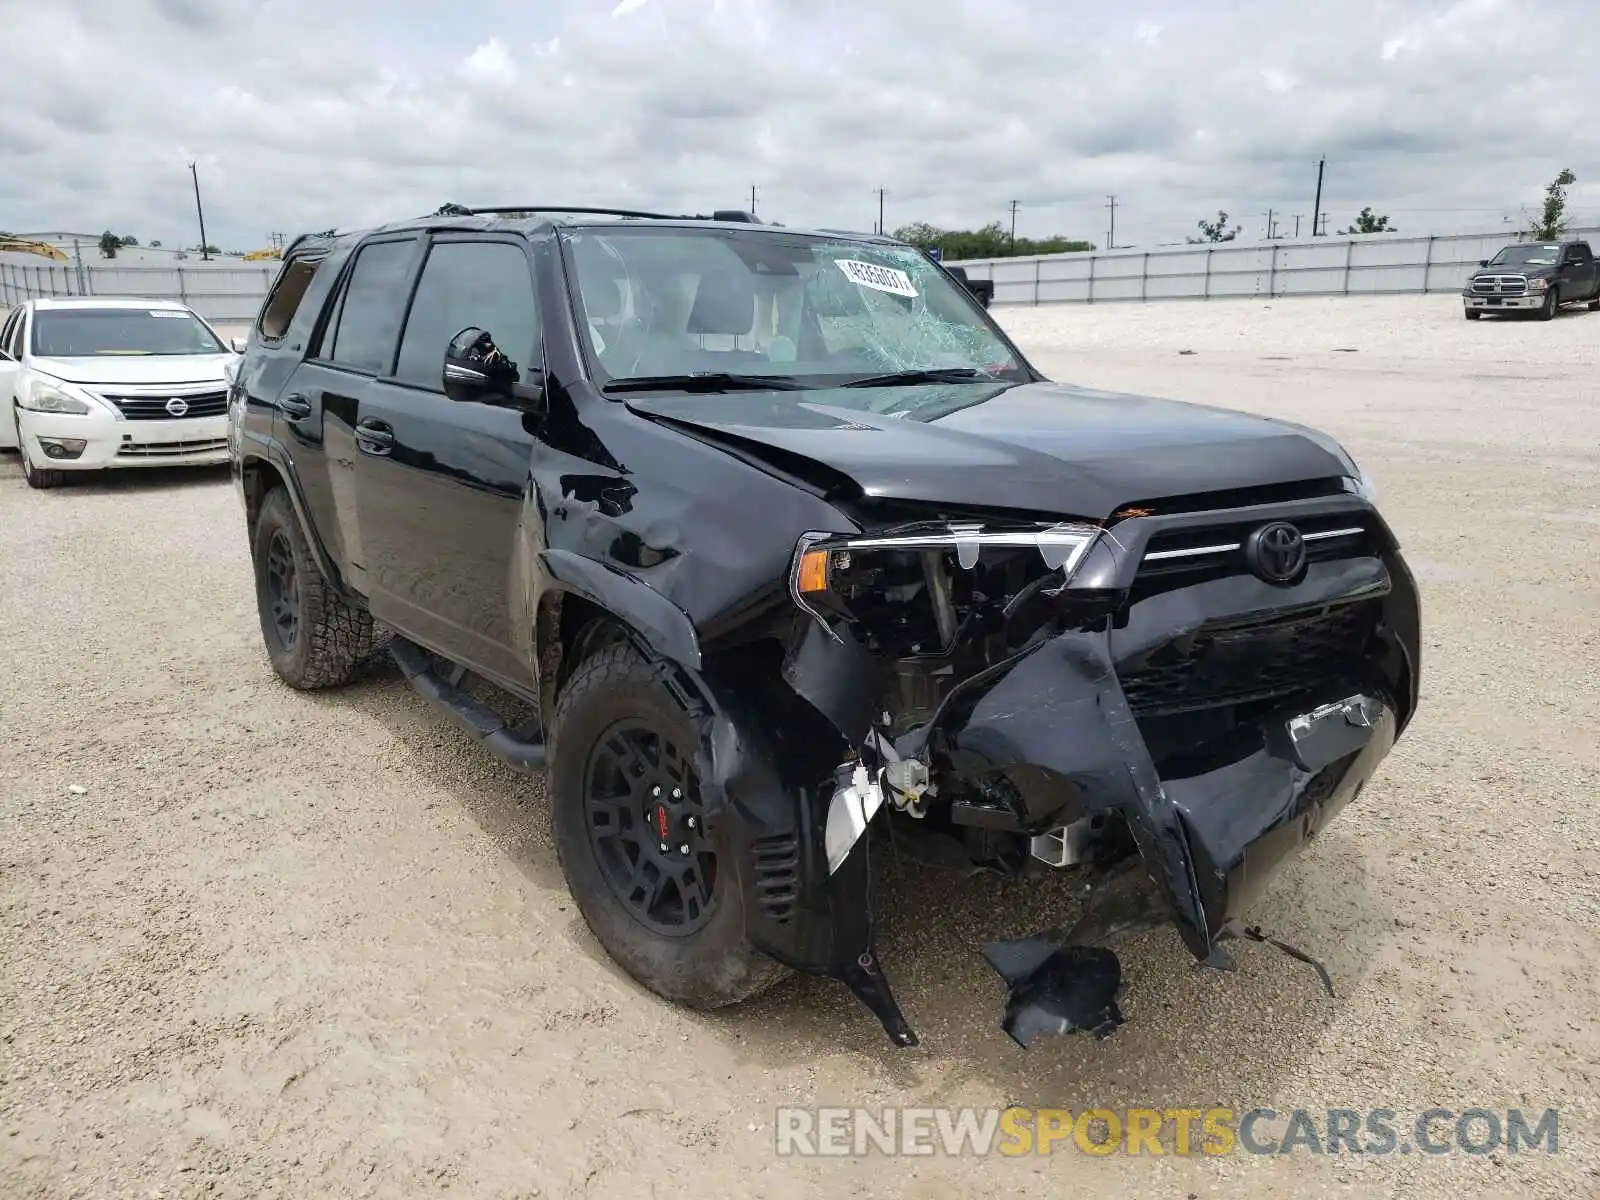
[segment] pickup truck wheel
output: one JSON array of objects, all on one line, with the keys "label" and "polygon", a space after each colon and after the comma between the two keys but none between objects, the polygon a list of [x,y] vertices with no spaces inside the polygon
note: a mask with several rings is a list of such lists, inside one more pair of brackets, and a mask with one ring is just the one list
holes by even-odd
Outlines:
[{"label": "pickup truck wheel", "polygon": [[1597,292],[1596,296],[1590,300],[1588,306],[1591,311],[1600,312],[1600,292]]},{"label": "pickup truck wheel", "polygon": [[1463,310],[1465,319],[1470,320],[1478,320],[1482,315],[1482,310],[1467,308]]},{"label": "pickup truck wheel", "polygon": [[629,646],[609,646],[580,664],[559,696],[552,725],[547,783],[558,859],[579,912],[603,948],[633,979],[663,998],[695,1008],[714,1009],[744,1000],[775,983],[787,971],[748,943],[736,869],[726,833],[707,834],[694,758],[698,737],[689,718],[646,661]]},{"label": "pickup truck wheel", "polygon": [[308,690],[346,683],[373,643],[370,615],[346,603],[327,584],[317,567],[286,493],[281,487],[272,489],[261,505],[252,540],[260,624],[269,657],[277,674],[292,687]]},{"label": "pickup truck wheel", "polygon": [[1559,304],[1558,290],[1553,286],[1547,291],[1545,300],[1537,312],[1537,319],[1544,321],[1552,320],[1556,315]]}]

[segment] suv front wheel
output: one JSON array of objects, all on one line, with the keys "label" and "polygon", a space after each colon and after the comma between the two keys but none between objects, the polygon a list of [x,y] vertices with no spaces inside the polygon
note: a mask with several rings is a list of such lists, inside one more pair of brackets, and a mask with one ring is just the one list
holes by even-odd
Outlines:
[{"label": "suv front wheel", "polygon": [[268,655],[277,674],[292,687],[307,690],[345,684],[372,646],[371,615],[346,603],[322,577],[284,488],[276,487],[269,491],[261,506],[252,539],[259,618]]},{"label": "suv front wheel", "polygon": [[552,725],[547,781],[558,860],[581,915],[603,948],[633,979],[663,998],[695,1008],[712,1009],[741,1001],[768,987],[787,972],[748,942],[737,872],[727,834],[707,830],[694,756],[699,739],[691,720],[648,662],[629,645],[610,645],[583,661],[560,693]]}]

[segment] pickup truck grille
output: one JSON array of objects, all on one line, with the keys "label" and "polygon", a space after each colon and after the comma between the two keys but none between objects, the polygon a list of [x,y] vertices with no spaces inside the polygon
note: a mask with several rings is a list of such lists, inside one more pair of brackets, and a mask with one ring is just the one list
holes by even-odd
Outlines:
[{"label": "pickup truck grille", "polygon": [[1487,275],[1474,277],[1471,282],[1471,290],[1474,295],[1524,295],[1527,290],[1527,278],[1520,274],[1503,274],[1501,275]]},{"label": "pickup truck grille", "polygon": [[[225,389],[191,394],[174,393],[142,394],[104,394],[104,398],[114,404],[127,420],[159,420],[192,419],[225,415],[227,408],[227,393]],[[188,407],[180,415],[168,410],[167,404],[174,399],[181,400]]]},{"label": "pickup truck grille", "polygon": [[1141,664],[1121,674],[1122,688],[1132,711],[1139,717],[1163,716],[1291,695],[1344,675],[1355,675],[1365,658],[1378,618],[1377,601],[1360,601],[1299,614],[1216,623],[1156,651]]}]

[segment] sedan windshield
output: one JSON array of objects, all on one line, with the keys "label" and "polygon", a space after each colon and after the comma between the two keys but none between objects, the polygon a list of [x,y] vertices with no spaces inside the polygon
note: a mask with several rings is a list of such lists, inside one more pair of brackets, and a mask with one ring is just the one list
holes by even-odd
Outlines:
[{"label": "sedan windshield", "polygon": [[1520,266],[1524,267],[1555,266],[1559,262],[1560,245],[1526,244],[1506,247],[1496,254],[1489,265],[1494,266]]},{"label": "sedan windshield", "polygon": [[749,230],[619,227],[570,231],[563,238],[577,284],[578,322],[597,381],[612,391],[661,389],[714,390],[701,376],[718,376],[748,390],[765,378],[784,381],[788,388],[837,386],[868,378],[881,382],[965,382],[1022,381],[1029,376],[973,298],[915,249],[757,227]]},{"label": "sedan windshield", "polygon": [[40,357],[83,357],[139,355],[187,355],[224,353],[225,347],[192,313],[179,309],[85,308],[77,309],[38,309],[33,316],[32,353]]}]

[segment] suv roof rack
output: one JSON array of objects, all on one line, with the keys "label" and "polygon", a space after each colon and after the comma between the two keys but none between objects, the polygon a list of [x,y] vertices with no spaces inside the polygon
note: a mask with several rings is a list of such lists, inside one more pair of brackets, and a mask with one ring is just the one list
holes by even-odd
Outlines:
[{"label": "suv roof rack", "polygon": [[433,216],[467,216],[515,213],[588,214],[617,216],[627,218],[654,220],[709,220],[729,222],[760,223],[754,215],[740,210],[715,210],[709,217],[703,214],[672,214],[599,206],[553,206],[531,205],[464,206],[447,202]]}]

